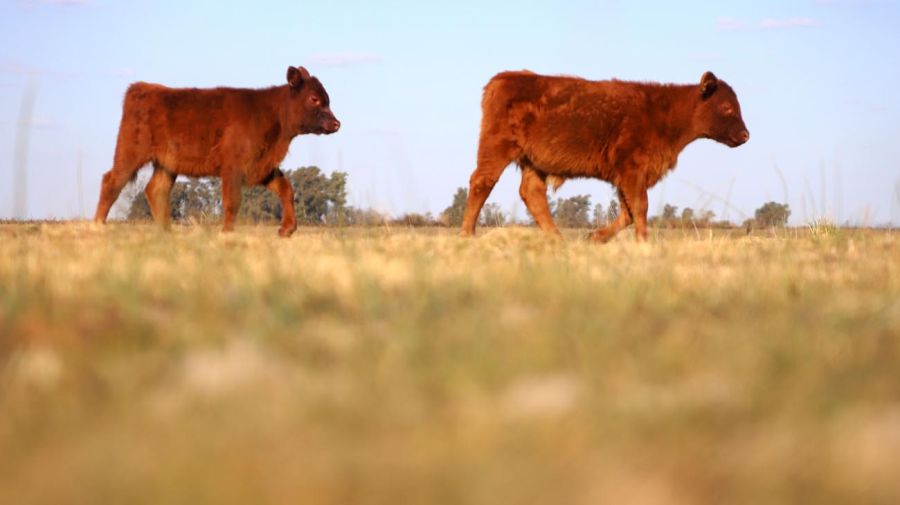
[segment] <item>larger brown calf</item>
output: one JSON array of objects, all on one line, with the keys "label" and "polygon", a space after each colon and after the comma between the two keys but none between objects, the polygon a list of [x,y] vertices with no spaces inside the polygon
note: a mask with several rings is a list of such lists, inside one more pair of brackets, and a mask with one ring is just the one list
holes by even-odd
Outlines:
[{"label": "larger brown calf", "polygon": [[742,118],[740,107],[733,89],[710,72],[705,73],[698,84],[680,85],[617,81],[592,81],[571,77],[550,77],[522,71],[500,73],[490,80],[483,93],[481,129],[476,168],[472,174],[461,235],[473,235],[480,209],[508,164],[515,163],[522,169],[520,195],[539,227],[544,231],[559,235],[547,203],[547,183],[558,185],[570,178],[591,177],[610,182],[617,189],[621,211],[615,221],[592,234],[593,239],[604,242],[633,222],[638,240],[646,240],[647,191],[676,165],[678,155],[689,143],[701,138],[709,138],[735,148],[750,139]]}]

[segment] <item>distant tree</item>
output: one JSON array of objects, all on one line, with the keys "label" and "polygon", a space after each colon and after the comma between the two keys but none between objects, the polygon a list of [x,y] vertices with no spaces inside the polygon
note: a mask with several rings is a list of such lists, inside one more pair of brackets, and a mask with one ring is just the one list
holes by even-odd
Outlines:
[{"label": "distant tree", "polygon": [[467,198],[467,189],[463,187],[459,187],[453,197],[451,205],[444,210],[441,215],[441,221],[452,227],[457,227],[462,224]]},{"label": "distant tree", "polygon": [[609,203],[607,211],[607,222],[611,223],[618,217],[619,211],[619,204],[617,200],[613,199]]},{"label": "distant tree", "polygon": [[239,218],[248,220],[254,222],[272,222],[280,220],[282,215],[282,210],[280,202],[277,197],[266,188],[258,186],[253,187],[246,187],[242,189],[242,199],[239,214]]},{"label": "distant tree", "polygon": [[328,177],[316,166],[298,168],[284,173],[293,186],[295,210],[299,222],[310,224],[341,224],[345,222],[346,190],[347,174],[343,172],[334,172]]},{"label": "distant tree", "polygon": [[715,215],[713,211],[707,209],[695,214],[694,220],[695,224],[699,227],[706,227],[710,225],[715,217]]},{"label": "distant tree", "polygon": [[556,202],[553,215],[558,226],[567,227],[589,227],[590,223],[589,214],[591,207],[589,195],[580,195],[565,199],[560,198]]},{"label": "distant tree", "polygon": [[677,207],[669,204],[665,204],[663,208],[662,218],[667,221],[674,220],[677,214]]},{"label": "distant tree", "polygon": [[681,219],[682,223],[686,225],[693,223],[694,219],[694,211],[691,207],[687,207],[682,210]]},{"label": "distant tree", "polygon": [[593,208],[592,219],[592,225],[598,227],[605,226],[607,223],[607,216],[605,212],[601,203],[597,203]]},{"label": "distant tree", "polygon": [[668,228],[672,228],[678,225],[677,220],[677,207],[669,204],[664,204],[662,212],[660,215],[653,216],[648,219],[648,223],[654,226],[663,226]]},{"label": "distant tree", "polygon": [[745,230],[746,234],[750,234],[754,228],[755,224],[755,223],[754,219],[750,218],[748,218],[743,221],[741,225]]},{"label": "distant tree", "polygon": [[507,220],[506,214],[501,209],[500,205],[496,203],[487,203],[482,209],[480,217],[480,225],[482,226],[501,227],[505,225]]},{"label": "distant tree", "polygon": [[790,215],[790,210],[788,204],[781,204],[769,201],[755,211],[754,220],[758,226],[766,227],[775,226],[785,226]]},{"label": "distant tree", "polygon": [[219,179],[215,178],[200,179],[196,178],[189,178],[184,181],[178,181],[173,187],[171,195],[171,215],[174,220],[184,220],[188,219],[201,220],[214,219],[221,215],[221,184]]},{"label": "distant tree", "polygon": [[131,197],[131,202],[127,209],[126,219],[130,221],[143,220],[148,220],[152,219],[152,214],[148,202],[144,193],[139,191],[129,195],[123,195],[123,197]]}]

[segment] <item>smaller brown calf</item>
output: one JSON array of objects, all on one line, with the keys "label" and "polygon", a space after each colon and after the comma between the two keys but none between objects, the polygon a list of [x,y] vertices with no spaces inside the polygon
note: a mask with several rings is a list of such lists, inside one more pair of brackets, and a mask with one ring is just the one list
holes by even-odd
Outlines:
[{"label": "smaller brown calf", "polygon": [[560,235],[550,213],[547,198],[548,181],[557,187],[570,178],[597,178],[611,183],[617,189],[621,210],[615,222],[591,234],[594,240],[605,242],[633,222],[638,240],[646,240],[647,191],[675,166],[679,153],[694,140],[708,138],[735,148],[749,139],[736,95],[730,86],[710,72],[705,73],[698,84],[680,85],[617,81],[592,81],[571,77],[554,77],[521,71],[499,73],[485,87],[482,103],[483,112],[476,168],[472,174],[461,235],[473,235],[481,208],[505,168],[514,161],[522,170],[520,195],[539,227],[546,232]]},{"label": "smaller brown calf", "polygon": [[340,124],[331,111],[329,96],[320,82],[304,68],[290,66],[287,72],[287,84],[263,89],[220,88],[208,89],[178,89],[140,82],[131,85],[125,96],[113,167],[104,176],[95,218],[95,222],[104,223],[110,209],[124,186],[145,164],[152,163],[154,171],[145,191],[154,219],[165,228],[170,222],[170,193],[177,175],[197,177],[216,176],[222,179],[224,231],[231,231],[240,206],[242,185],[263,185],[278,196],[282,205],[281,236],[290,236],[297,228],[293,202],[293,190],[289,181],[278,168],[286,155],[292,139],[301,134],[330,134],[339,130]]}]

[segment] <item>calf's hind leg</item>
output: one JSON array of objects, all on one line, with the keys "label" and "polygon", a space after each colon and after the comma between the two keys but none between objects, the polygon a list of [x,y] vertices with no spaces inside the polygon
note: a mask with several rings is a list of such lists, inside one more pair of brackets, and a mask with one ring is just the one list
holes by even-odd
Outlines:
[{"label": "calf's hind leg", "polygon": [[552,218],[549,208],[547,196],[546,174],[538,171],[532,165],[522,165],[522,178],[519,192],[529,211],[542,231],[561,237],[561,235]]},{"label": "calf's hind leg", "polygon": [[465,236],[470,236],[474,235],[479,214],[486,200],[505,169],[513,159],[508,150],[503,147],[502,143],[488,142],[483,137],[479,145],[478,158],[478,164],[470,178],[470,185],[460,235]]},{"label": "calf's hind leg", "polygon": [[128,182],[133,179],[138,170],[151,160],[147,147],[138,140],[125,137],[120,127],[120,132],[116,147],[113,167],[103,175],[99,200],[95,214],[94,221],[101,224],[105,223],[110,209],[117,199],[121,191]]},{"label": "calf's hind leg", "polygon": [[597,230],[591,235],[591,239],[601,242],[606,242],[613,238],[619,231],[633,222],[635,224],[636,240],[640,242],[647,240],[646,217],[648,206],[647,188],[638,185],[626,185],[618,191],[620,204],[620,213],[614,222],[604,228]]},{"label": "calf's hind leg", "polygon": [[103,175],[101,186],[100,195],[94,218],[95,222],[101,224],[105,223],[110,209],[117,199],[121,191],[128,182],[133,179],[136,173],[148,160],[138,163],[133,163],[126,165],[117,164],[110,170]]},{"label": "calf's hind leg", "polygon": [[625,195],[629,203],[629,208],[634,222],[636,238],[637,242],[646,242],[648,237],[647,226],[648,194],[646,189],[641,188]]},{"label": "calf's hind leg", "polygon": [[279,169],[275,169],[270,181],[266,183],[266,187],[276,195],[280,200],[282,207],[282,221],[278,232],[280,236],[285,237],[291,236],[297,228],[293,197],[293,190],[290,182]]},{"label": "calf's hind leg", "polygon": [[170,196],[172,188],[177,176],[154,163],[154,171],[145,189],[145,194],[152,214],[155,221],[164,229],[169,229],[171,222],[171,209]]},{"label": "calf's hind leg", "polygon": [[619,214],[613,222],[604,227],[593,232],[590,236],[591,239],[598,242],[605,243],[612,239],[619,231],[632,223],[633,219],[628,203],[621,190],[618,191],[619,201]]},{"label": "calf's hind leg", "polygon": [[222,199],[224,219],[223,220],[223,232],[231,232],[234,228],[234,223],[240,207],[242,195],[242,176],[238,173],[227,173],[223,171],[221,175],[222,185]]}]

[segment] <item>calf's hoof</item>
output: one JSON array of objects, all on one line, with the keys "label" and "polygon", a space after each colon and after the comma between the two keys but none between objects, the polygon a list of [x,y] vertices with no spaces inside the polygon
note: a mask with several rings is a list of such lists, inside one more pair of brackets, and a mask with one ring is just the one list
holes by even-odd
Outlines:
[{"label": "calf's hoof", "polygon": [[295,224],[291,226],[284,226],[280,227],[278,231],[278,235],[285,238],[289,237],[296,231],[297,227]]},{"label": "calf's hoof", "polygon": [[615,235],[614,234],[602,233],[598,232],[594,232],[589,234],[587,238],[591,241],[600,244],[604,244],[609,242]]}]

